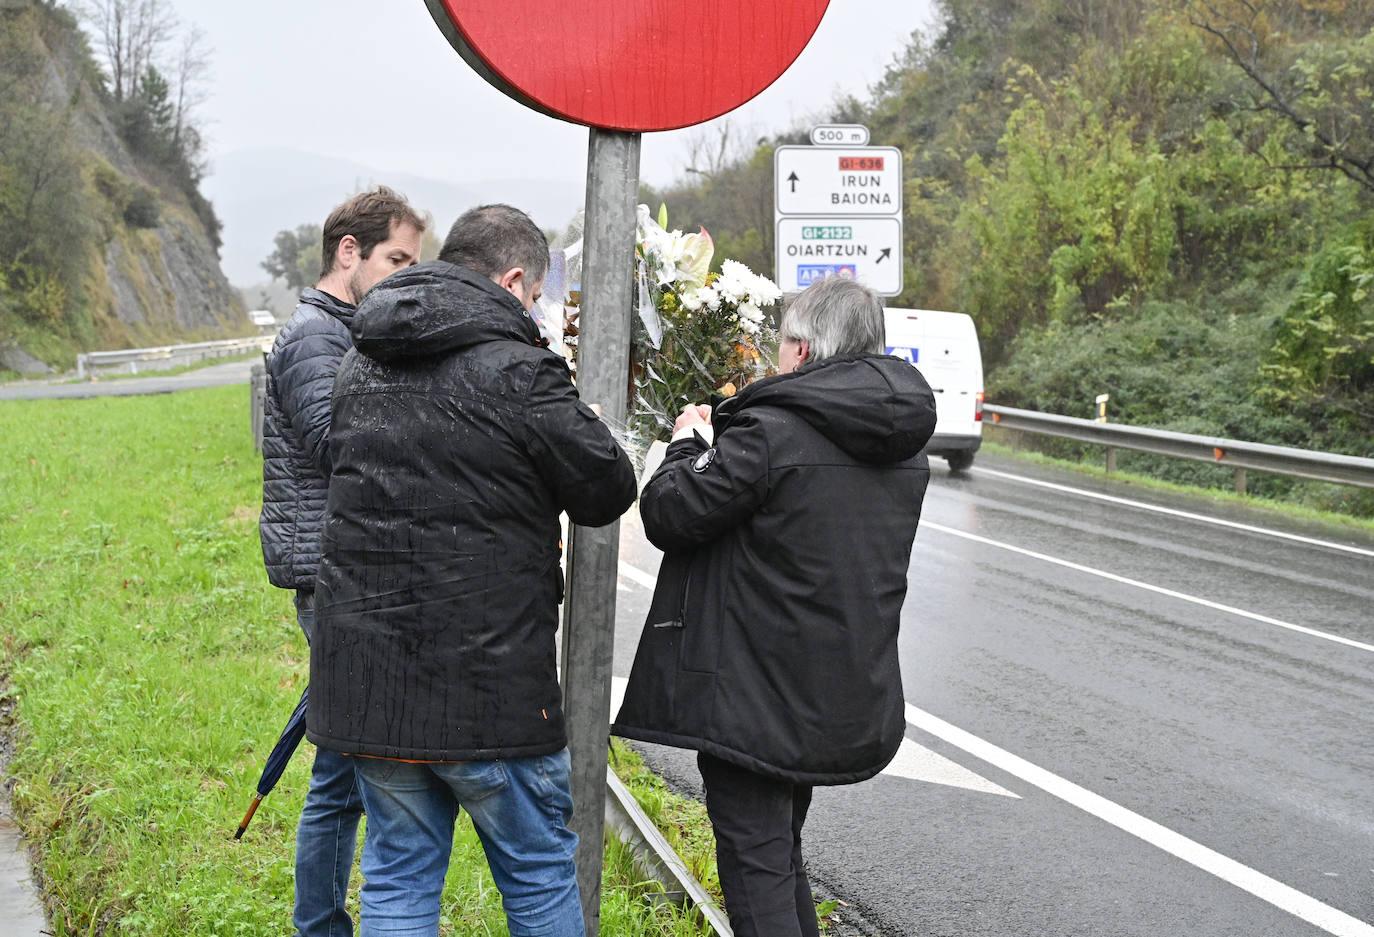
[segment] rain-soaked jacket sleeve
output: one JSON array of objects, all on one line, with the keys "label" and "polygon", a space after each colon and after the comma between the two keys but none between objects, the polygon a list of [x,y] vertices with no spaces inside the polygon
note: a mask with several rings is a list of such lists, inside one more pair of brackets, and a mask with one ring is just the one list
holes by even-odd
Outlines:
[{"label": "rain-soaked jacket sleeve", "polygon": [[580,400],[564,360],[552,354],[539,358],[530,387],[524,418],[527,448],[543,479],[554,493],[557,504],[577,524],[590,527],[604,526],[621,516],[636,499],[636,481],[630,460],[597,414]]},{"label": "rain-soaked jacket sleeve", "polygon": [[711,541],[748,519],[768,496],[769,454],[766,434],[757,417],[746,411],[735,418],[710,449],[699,437],[680,440],[671,444],[662,464],[642,493],[640,508],[647,539],[665,552],[690,549]]}]

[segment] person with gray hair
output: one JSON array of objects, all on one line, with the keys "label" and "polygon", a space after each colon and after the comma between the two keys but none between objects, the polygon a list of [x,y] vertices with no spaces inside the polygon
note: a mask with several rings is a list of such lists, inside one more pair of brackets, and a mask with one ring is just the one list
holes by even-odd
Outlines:
[{"label": "person with gray hair", "polygon": [[937,422],[933,393],[915,367],[885,353],[882,301],[858,282],[829,278],[801,293],[783,313],[778,375],[753,383],[714,410],[702,405],[684,408],[664,461],[640,496],[644,531],[665,554],[614,734],[643,741],[696,749],[716,841],[720,879],[732,927],[737,937],[818,937],[817,915],[801,855],[801,834],[814,786],[856,783],[877,775],[896,754],[906,726],[896,642],[910,556],[930,471],[923,450]]},{"label": "person with gray hair", "polygon": [[528,311],[538,298],[549,259],[544,235],[523,211],[492,204],[465,213],[451,229],[438,259],[393,276],[374,288],[351,321],[355,350],[345,358],[335,385],[331,476],[317,589],[318,625],[312,648],[308,735],[318,746],[352,756],[369,822],[363,850],[362,934],[435,935],[457,812],[467,810],[483,845],[513,936],[580,937],[585,930],[575,871],[569,755],[554,650],[562,594],[560,513],[593,528],[615,520],[635,499],[635,479],[629,460],[598,416],[580,400],[563,358],[546,349]]}]

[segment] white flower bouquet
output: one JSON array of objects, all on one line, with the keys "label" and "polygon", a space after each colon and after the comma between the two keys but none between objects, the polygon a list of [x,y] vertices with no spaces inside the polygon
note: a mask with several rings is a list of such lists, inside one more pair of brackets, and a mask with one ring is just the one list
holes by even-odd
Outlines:
[{"label": "white flower bouquet", "polygon": [[638,259],[640,266],[639,312],[644,328],[636,336],[632,374],[631,426],[647,439],[667,439],[677,413],[686,405],[734,395],[744,385],[768,374],[777,335],[767,313],[781,300],[782,292],[773,282],[733,260],[724,260],[719,274],[710,272],[715,246],[704,229],[694,235],[668,230],[666,205],[655,220],[646,205],[639,207]]}]

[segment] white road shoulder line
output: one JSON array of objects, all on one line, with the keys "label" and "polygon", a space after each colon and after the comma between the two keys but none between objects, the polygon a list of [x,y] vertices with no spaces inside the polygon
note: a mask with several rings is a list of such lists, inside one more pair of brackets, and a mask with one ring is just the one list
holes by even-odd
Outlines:
[{"label": "white road shoulder line", "polygon": [[[898,753],[882,774],[912,780],[996,795],[1019,800],[1020,796],[986,779],[953,761],[904,737]],[[612,678],[610,718],[612,722],[622,706],[628,683],[627,678],[616,676]]]},{"label": "white road shoulder line", "polygon": [[1263,615],[1083,565],[924,520],[920,524],[921,529],[929,529],[1018,554],[1119,583],[1288,630],[1319,638],[1367,652],[1374,652],[1373,645]]},{"label": "white road shoulder line", "polygon": [[991,469],[977,467],[972,470],[975,474],[1000,478],[1078,496],[1228,528],[1373,558],[1374,550],[1285,532],[1161,506],[1084,489],[1077,488]]},{"label": "white road shoulder line", "polygon": [[1096,794],[908,703],[905,715],[908,723],[1132,835],[1337,937],[1374,937],[1374,927]]}]

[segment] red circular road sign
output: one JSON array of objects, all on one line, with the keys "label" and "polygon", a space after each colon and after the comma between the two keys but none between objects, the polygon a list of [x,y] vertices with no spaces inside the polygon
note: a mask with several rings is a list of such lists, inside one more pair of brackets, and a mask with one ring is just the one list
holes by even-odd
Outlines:
[{"label": "red circular road sign", "polygon": [[525,104],[558,118],[605,129],[642,132],[675,129],[708,121],[749,101],[780,77],[812,39],[830,0],[425,0],[437,23],[462,56],[493,85]]}]

